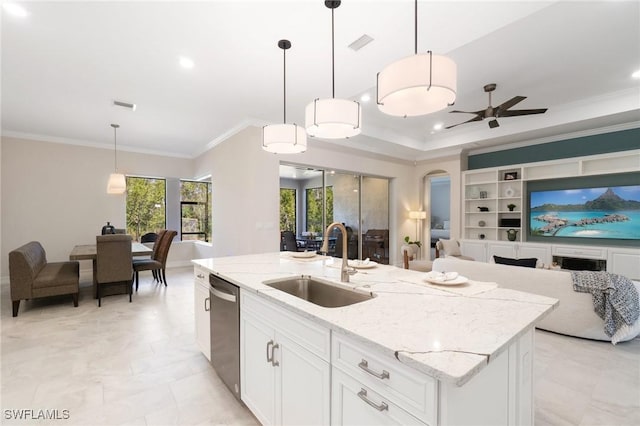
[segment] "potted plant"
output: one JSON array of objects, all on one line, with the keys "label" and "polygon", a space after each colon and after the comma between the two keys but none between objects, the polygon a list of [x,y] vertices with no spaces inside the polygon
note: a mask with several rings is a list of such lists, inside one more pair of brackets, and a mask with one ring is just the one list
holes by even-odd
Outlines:
[{"label": "potted plant", "polygon": [[411,244],[415,244],[417,247],[421,247],[421,242],[419,241],[410,241],[410,237],[409,236],[405,236],[404,239],[405,243],[411,245]]},{"label": "potted plant", "polygon": [[510,211],[514,211],[514,210],[516,207],[516,205],[512,203],[510,204],[508,204],[507,207],[509,210]]},{"label": "potted plant", "polygon": [[421,242],[419,241],[411,241],[409,236],[405,236],[404,239],[405,245],[404,243],[401,247],[401,253],[405,253],[403,252],[406,251],[410,259],[414,259],[417,255],[420,247],[421,247]]}]

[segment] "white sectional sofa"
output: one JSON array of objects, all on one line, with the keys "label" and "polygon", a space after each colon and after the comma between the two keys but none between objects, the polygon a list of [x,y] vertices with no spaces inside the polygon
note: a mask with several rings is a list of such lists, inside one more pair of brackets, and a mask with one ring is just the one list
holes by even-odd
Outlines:
[{"label": "white sectional sofa", "polygon": [[[629,340],[640,334],[640,319],[628,329],[620,331],[610,338],[604,331],[604,322],[594,311],[591,294],[574,291],[570,272],[562,270],[550,270],[455,259],[450,257],[436,259],[433,263],[433,270],[441,272],[456,272],[474,281],[495,282],[501,287],[557,298],[560,302],[557,308],[535,326],[538,328],[571,336],[591,339],[611,341],[613,343]],[[640,287],[639,283],[634,283],[639,292]]]}]

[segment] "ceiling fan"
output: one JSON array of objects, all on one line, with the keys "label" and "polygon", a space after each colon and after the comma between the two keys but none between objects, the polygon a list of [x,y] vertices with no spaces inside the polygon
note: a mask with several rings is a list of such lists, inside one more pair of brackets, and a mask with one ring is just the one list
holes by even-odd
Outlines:
[{"label": "ceiling fan", "polygon": [[528,115],[545,113],[548,108],[538,109],[509,110],[508,109],[527,98],[523,96],[516,96],[496,107],[491,106],[491,94],[496,88],[496,83],[484,85],[484,91],[488,93],[489,97],[489,106],[485,109],[471,112],[467,111],[462,111],[454,110],[449,112],[454,113],[464,113],[473,114],[477,115],[473,118],[464,122],[445,127],[448,129],[463,124],[491,118],[493,119],[487,123],[491,129],[499,126],[497,119],[499,117],[507,117]]}]

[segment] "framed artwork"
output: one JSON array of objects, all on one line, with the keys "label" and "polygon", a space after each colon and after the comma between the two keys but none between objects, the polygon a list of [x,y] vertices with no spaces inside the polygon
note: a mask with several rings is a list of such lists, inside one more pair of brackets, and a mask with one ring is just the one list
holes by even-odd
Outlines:
[{"label": "framed artwork", "polygon": [[505,172],[504,175],[504,180],[517,180],[518,178],[518,172],[514,171],[515,172]]}]

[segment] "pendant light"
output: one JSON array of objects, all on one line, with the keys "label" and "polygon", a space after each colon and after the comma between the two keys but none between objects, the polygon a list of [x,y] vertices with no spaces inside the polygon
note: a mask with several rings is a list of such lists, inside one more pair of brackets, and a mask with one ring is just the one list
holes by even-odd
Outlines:
[{"label": "pendant light", "polygon": [[456,92],[457,68],[455,62],[446,56],[435,55],[430,51],[425,54],[417,54],[417,0],[415,0],[415,42],[414,55],[404,58],[386,66],[377,76],[377,103],[380,110],[385,114],[404,117],[424,115],[441,110],[453,104],[456,98]]},{"label": "pendant light", "polygon": [[124,174],[118,173],[117,170],[117,143],[116,132],[118,127],[119,129],[119,124],[111,124],[111,126],[114,130],[114,173],[111,173],[109,179],[107,187],[107,194],[123,194],[126,190],[126,182]]},{"label": "pendant light", "polygon": [[339,139],[351,137],[361,133],[361,111],[360,104],[356,101],[335,98],[335,53],[334,20],[334,11],[341,3],[341,1],[331,1],[327,0],[324,5],[331,10],[332,32],[332,98],[320,99],[316,99],[307,105],[305,113],[305,121],[307,133],[311,136],[329,139]]},{"label": "pendant light", "polygon": [[283,124],[268,125],[263,127],[263,139],[262,146],[265,151],[284,154],[291,153],[300,153],[306,151],[307,143],[306,132],[302,127],[295,124],[286,124],[286,50],[292,46],[290,40],[280,40],[277,46],[283,50],[284,66],[284,89],[283,93],[284,103],[284,115]]}]

